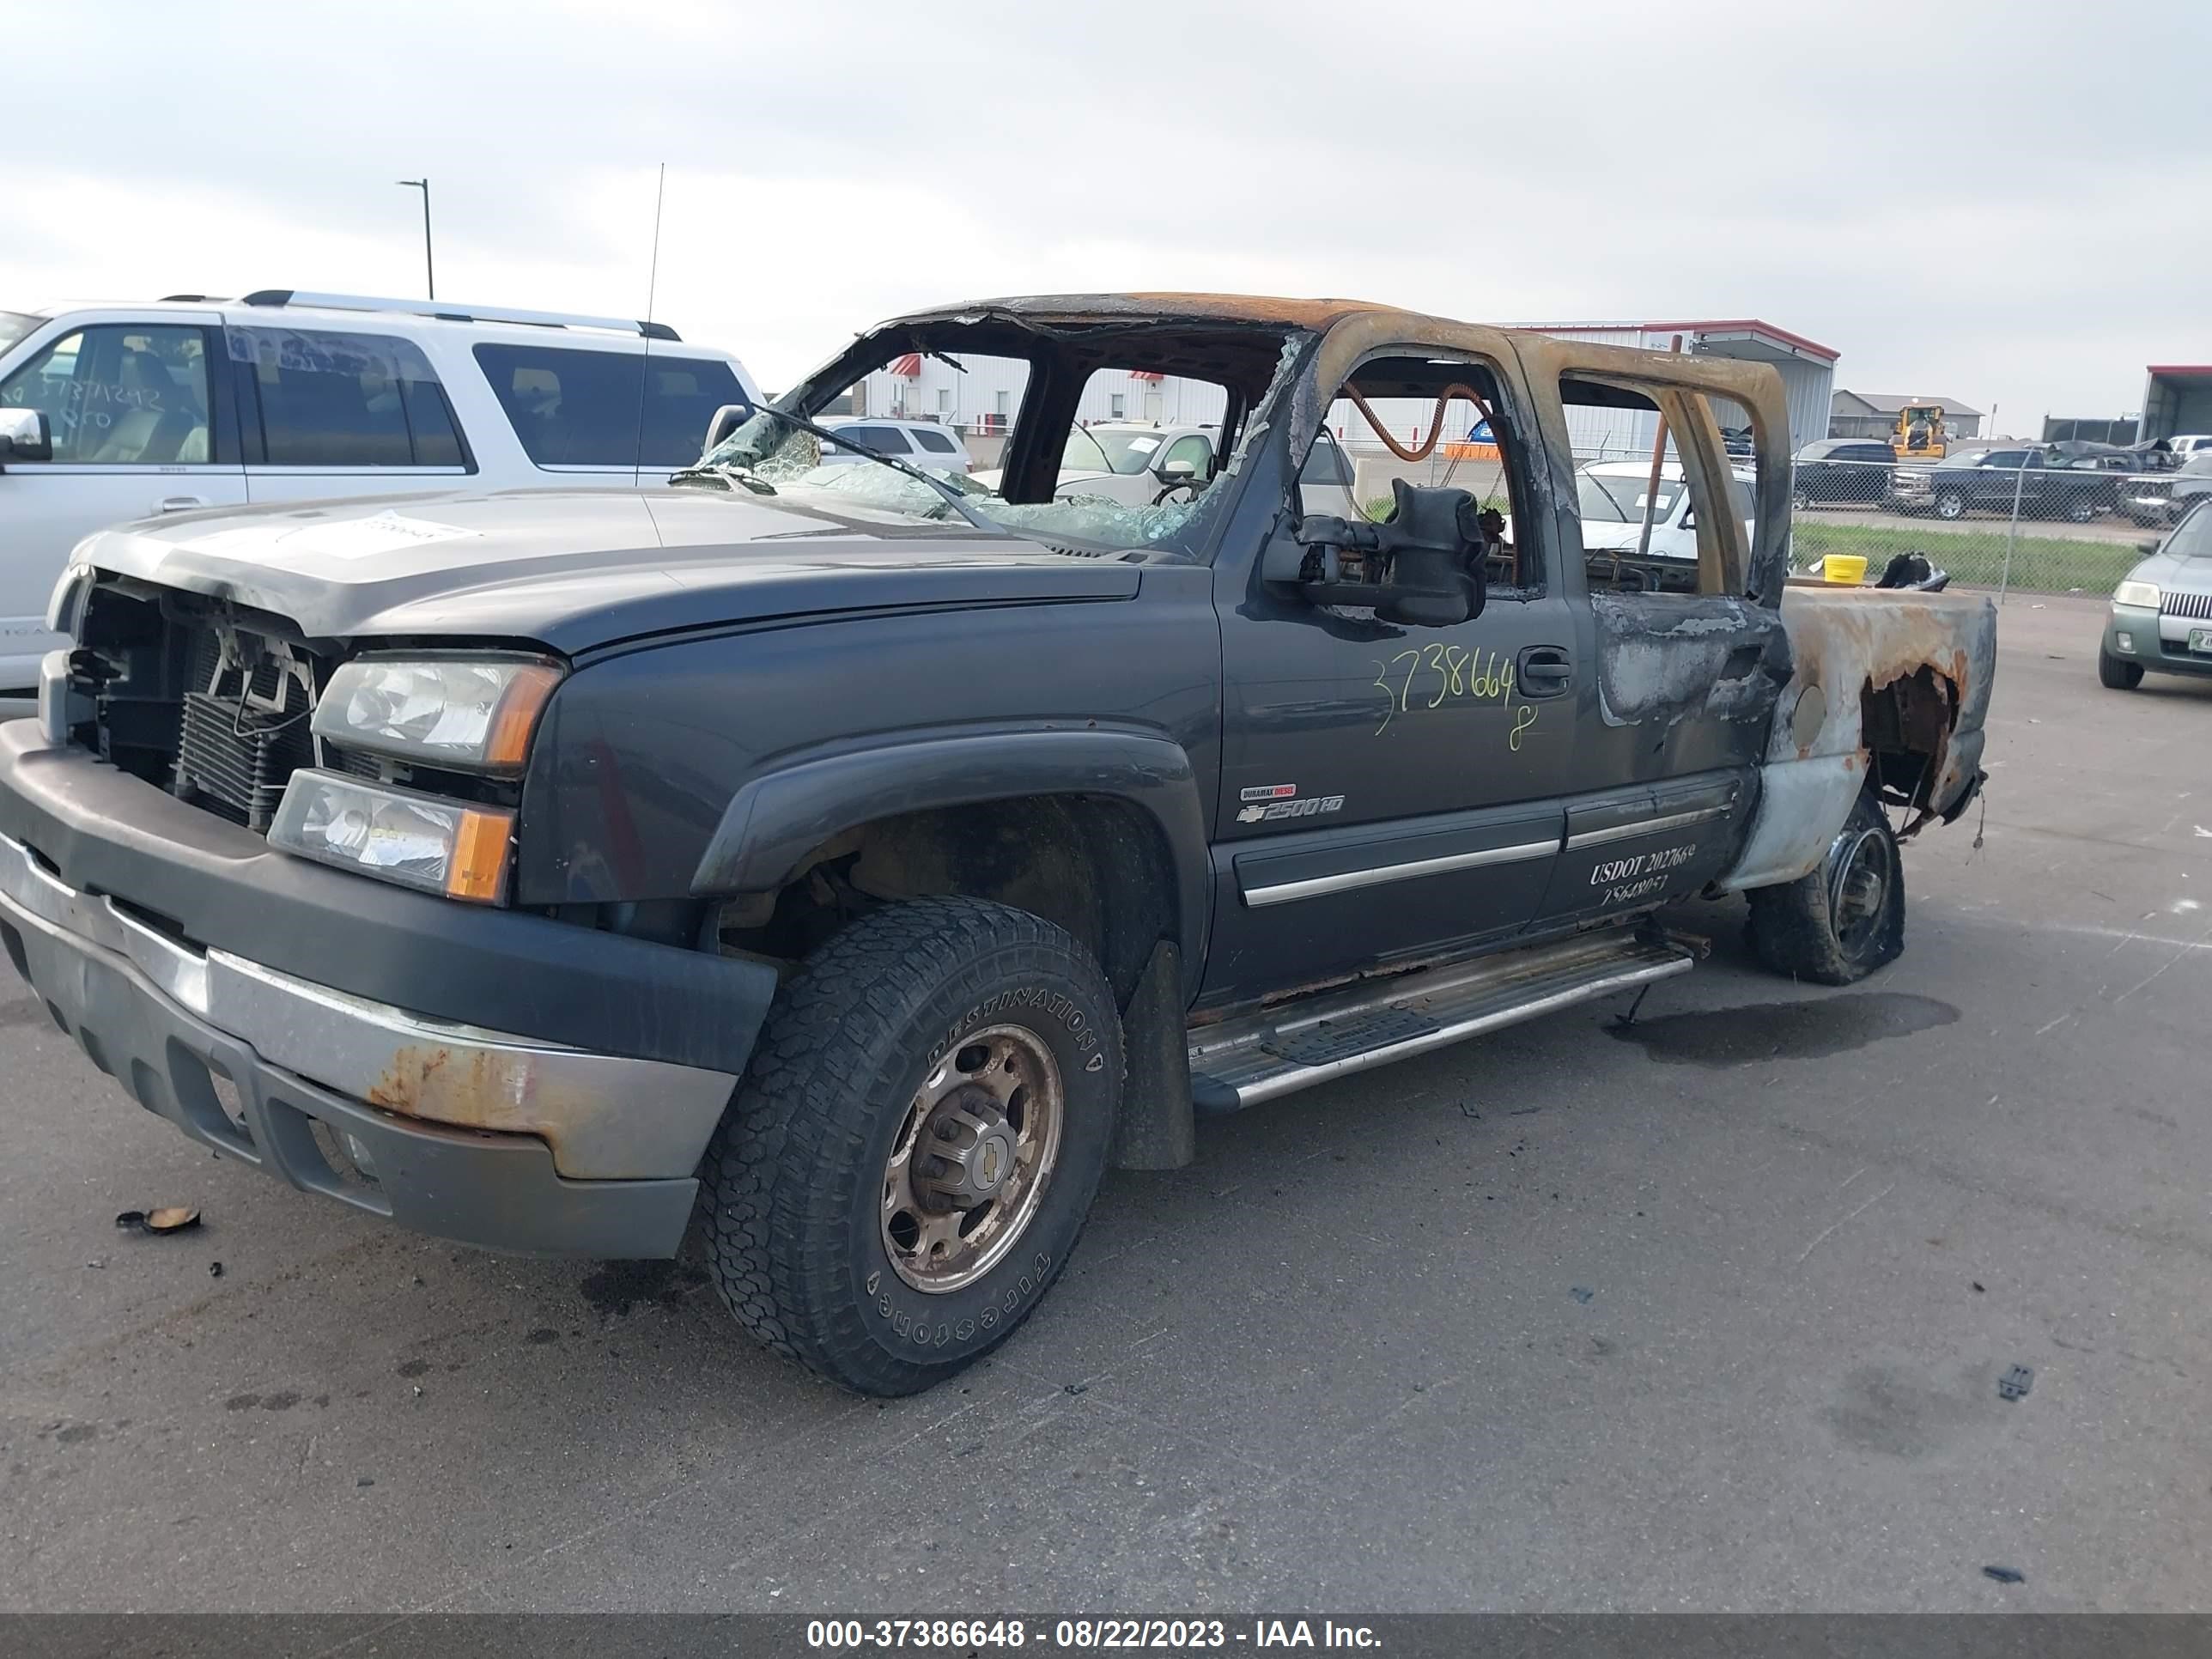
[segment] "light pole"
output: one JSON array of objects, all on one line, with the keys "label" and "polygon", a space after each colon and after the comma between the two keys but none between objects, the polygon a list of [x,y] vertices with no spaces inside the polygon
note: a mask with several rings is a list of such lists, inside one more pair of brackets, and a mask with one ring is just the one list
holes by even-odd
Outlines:
[{"label": "light pole", "polygon": [[428,299],[434,300],[434,267],[433,263],[429,181],[426,177],[419,179],[394,181],[400,186],[420,189],[422,195],[426,275]]}]

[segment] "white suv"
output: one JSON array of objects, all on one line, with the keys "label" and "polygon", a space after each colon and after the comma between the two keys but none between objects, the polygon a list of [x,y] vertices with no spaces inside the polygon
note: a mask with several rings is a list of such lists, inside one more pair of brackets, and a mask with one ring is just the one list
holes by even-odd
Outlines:
[{"label": "white suv", "polygon": [[[972,461],[958,433],[952,428],[937,423],[900,418],[859,416],[831,416],[817,423],[878,453],[890,454],[921,467],[939,471],[967,473],[971,470]],[[824,447],[820,462],[825,466],[864,462],[865,458],[849,451]]]},{"label": "white suv", "polygon": [[733,356],[684,343],[664,325],[409,301],[264,289],[234,301],[180,295],[153,304],[58,307],[25,314],[0,310],[0,695],[34,684],[40,655],[64,642],[47,630],[43,610],[71,547],[86,534],[116,522],[198,509],[322,499],[573,484],[653,485],[699,457],[699,437],[718,406],[760,401],[755,383]]}]

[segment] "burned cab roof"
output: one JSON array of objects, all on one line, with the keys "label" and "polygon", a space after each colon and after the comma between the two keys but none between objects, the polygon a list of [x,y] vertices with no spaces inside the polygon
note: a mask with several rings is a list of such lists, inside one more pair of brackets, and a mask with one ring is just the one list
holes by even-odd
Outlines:
[{"label": "burned cab roof", "polygon": [[1003,315],[1036,322],[1064,324],[1212,322],[1322,331],[1348,315],[1368,313],[1400,313],[1403,308],[1339,297],[1304,299],[1182,292],[1141,292],[1122,294],[1011,296],[932,308],[893,319],[886,326]]},{"label": "burned cab roof", "polygon": [[1406,313],[1359,301],[1169,293],[1115,295],[1013,296],[934,307],[889,320],[866,337],[907,349],[1028,356],[1040,337],[1049,338],[1079,362],[1159,372],[1231,386],[1253,398],[1267,386],[1279,364],[1281,343],[1287,334],[1321,334],[1348,317]]}]

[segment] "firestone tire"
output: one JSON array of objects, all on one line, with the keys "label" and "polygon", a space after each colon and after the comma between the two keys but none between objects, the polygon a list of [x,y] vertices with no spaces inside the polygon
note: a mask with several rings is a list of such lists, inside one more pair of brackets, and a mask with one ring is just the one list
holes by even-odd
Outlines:
[{"label": "firestone tire", "polygon": [[1835,987],[1856,982],[1896,958],[1902,952],[1905,902],[1899,843],[1878,801],[1863,793],[1819,869],[1794,883],[1750,891],[1748,937],[1756,954],[1768,969],[1798,979]]},{"label": "firestone tire", "polygon": [[[1124,1054],[1115,1000],[1096,961],[1064,931],[1027,912],[986,901],[942,897],[886,906],[828,941],[778,993],[747,1073],[702,1162],[702,1201],[712,1277],[733,1314],[763,1344],[852,1390],[881,1397],[915,1393],[950,1376],[1005,1340],[1040,1301],[1073,1252],[1107,1164],[1123,1080]],[[976,1091],[990,1086],[1012,1102],[996,1122],[1006,1147],[1000,1195],[1011,1194],[1022,1169],[1021,1137],[1053,1121],[1052,1145],[1027,1166],[1034,1188],[999,1213],[995,1195],[966,1211],[935,1190],[928,1213],[915,1194],[925,1170],[940,1183],[986,1177],[934,1155],[999,1109]],[[968,1229],[977,1214],[972,1280],[930,1257],[970,1250]],[[988,1235],[995,1216],[1011,1230],[1002,1243]]]},{"label": "firestone tire", "polygon": [[2100,647],[2098,661],[2098,673],[2100,684],[2107,689],[2134,690],[2140,685],[2145,672],[2142,665],[2114,658]]}]

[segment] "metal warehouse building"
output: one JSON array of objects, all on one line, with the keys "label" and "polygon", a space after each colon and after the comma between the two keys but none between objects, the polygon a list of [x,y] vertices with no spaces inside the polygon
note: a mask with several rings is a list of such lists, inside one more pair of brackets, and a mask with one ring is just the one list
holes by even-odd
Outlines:
[{"label": "metal warehouse building", "polygon": [[2138,441],[2145,442],[2180,434],[2212,434],[2212,365],[2154,365],[2148,367]]},{"label": "metal warehouse building", "polygon": [[[1573,323],[1529,325],[1536,331],[1559,337],[1666,351],[1679,335],[1684,354],[1772,363],[1781,374],[1788,399],[1790,450],[1828,434],[1834,368],[1840,352],[1754,318],[1668,322]],[[1649,453],[1657,419],[1653,412],[1570,407],[1570,436],[1578,454]],[[1744,425],[1747,413],[1732,405],[1716,410],[1723,426]]]}]

